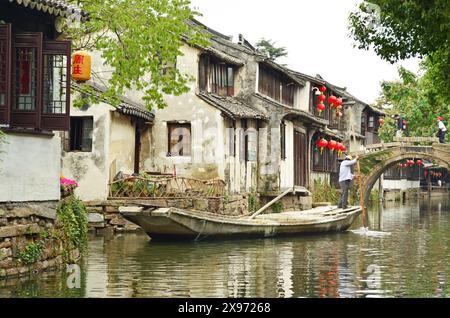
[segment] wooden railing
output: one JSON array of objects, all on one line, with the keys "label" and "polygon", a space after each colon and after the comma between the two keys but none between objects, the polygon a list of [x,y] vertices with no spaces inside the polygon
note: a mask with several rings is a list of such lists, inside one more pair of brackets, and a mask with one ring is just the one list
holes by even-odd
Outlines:
[{"label": "wooden railing", "polygon": [[112,182],[109,185],[109,197],[122,199],[129,198],[178,198],[201,197],[222,197],[225,193],[225,182],[219,179],[209,180],[203,180],[181,177],[165,177],[143,176],[128,176]]}]

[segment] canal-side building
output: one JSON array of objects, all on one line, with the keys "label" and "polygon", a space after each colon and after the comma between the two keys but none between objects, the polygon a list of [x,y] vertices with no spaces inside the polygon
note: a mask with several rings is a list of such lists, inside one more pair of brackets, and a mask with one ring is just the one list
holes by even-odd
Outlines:
[{"label": "canal-side building", "polygon": [[[145,163],[151,156],[152,128],[154,113],[146,110],[144,106],[123,96],[120,103],[117,107],[110,106],[106,101],[101,101],[95,105],[86,105],[80,108],[71,107],[70,130],[61,135],[63,145],[62,158],[62,175],[77,180],[79,186],[75,193],[84,201],[102,201],[107,200],[109,193],[109,185],[119,174],[126,175],[138,174],[146,169]],[[93,81],[89,84],[97,94],[103,92],[106,88],[99,83]],[[80,90],[80,85],[74,82],[71,86],[76,97]]]},{"label": "canal-side building", "polygon": [[[175,64],[180,72],[192,76],[188,92],[180,96],[164,96],[168,107],[150,112],[142,107],[139,92],[128,91],[120,107],[116,109],[104,103],[88,105],[82,109],[72,108],[71,131],[64,136],[63,171],[65,176],[75,178],[81,186],[76,193],[85,201],[104,201],[114,195],[110,185],[121,175],[144,174],[152,176],[180,177],[195,180],[224,180],[226,195],[239,196],[246,202],[248,194],[258,196],[264,203],[288,188],[296,189],[283,202],[284,209],[306,209],[312,206],[311,192],[316,181],[337,185],[338,167],[338,151],[320,150],[316,145],[320,138],[344,143],[349,150],[360,149],[365,137],[361,134],[359,121],[365,105],[342,88],[331,84],[319,76],[313,77],[292,70],[271,60],[259,52],[241,35],[236,43],[230,38],[192,19],[191,24],[201,26],[211,35],[210,44],[207,48],[184,44]],[[326,86],[326,98],[333,95],[344,100],[340,118],[335,110],[328,106],[322,113],[317,111],[319,89]],[[109,74],[98,52],[91,52],[93,57],[93,73]],[[106,88],[95,78],[87,83],[100,91]],[[133,113],[125,113],[123,109],[134,109]]]},{"label": "canal-side building", "polygon": [[69,118],[71,47],[71,42],[62,38],[56,27],[58,21],[66,19],[69,15],[79,12],[76,8],[61,1],[48,1],[38,4],[34,1],[1,1],[0,8],[0,126],[6,138],[0,145],[0,202],[58,201],[60,197],[59,181],[61,170],[60,158],[61,150],[61,140],[56,131],[68,131],[70,122]]},{"label": "canal-side building", "polygon": [[[62,262],[61,253],[61,243],[55,244],[55,238],[49,237],[43,242],[43,233],[48,233],[54,229],[57,203],[60,199],[61,141],[58,132],[68,130],[70,122],[70,91],[71,41],[63,38],[60,27],[67,18],[75,15],[81,18],[85,15],[80,9],[61,0],[33,1],[8,0],[0,2],[0,127],[3,137],[0,143],[0,278],[20,275],[56,266]],[[36,248],[38,240],[42,250],[31,266],[19,257],[20,253],[27,253],[27,248]]]}]

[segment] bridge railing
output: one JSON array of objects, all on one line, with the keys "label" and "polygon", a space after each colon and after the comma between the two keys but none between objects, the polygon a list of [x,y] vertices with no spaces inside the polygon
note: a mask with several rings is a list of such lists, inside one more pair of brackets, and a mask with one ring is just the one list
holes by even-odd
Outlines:
[{"label": "bridge railing", "polygon": [[434,137],[393,137],[394,142],[372,144],[365,146],[364,150],[357,151],[350,153],[353,155],[362,155],[382,150],[396,147],[407,146],[420,146],[425,144],[429,145],[439,143],[439,139]]}]

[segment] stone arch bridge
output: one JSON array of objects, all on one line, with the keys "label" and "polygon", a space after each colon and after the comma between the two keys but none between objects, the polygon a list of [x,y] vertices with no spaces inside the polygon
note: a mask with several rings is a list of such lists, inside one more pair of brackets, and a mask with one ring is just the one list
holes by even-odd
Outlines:
[{"label": "stone arch bridge", "polygon": [[418,159],[432,161],[441,166],[450,170],[450,144],[438,144],[437,138],[419,137],[404,137],[400,138],[395,138],[395,142],[372,145],[367,147],[365,151],[353,152],[352,155],[358,155],[360,159],[360,165],[362,185],[362,191],[364,195],[364,202],[367,206],[371,191],[375,183],[386,170],[402,161],[409,159]]}]

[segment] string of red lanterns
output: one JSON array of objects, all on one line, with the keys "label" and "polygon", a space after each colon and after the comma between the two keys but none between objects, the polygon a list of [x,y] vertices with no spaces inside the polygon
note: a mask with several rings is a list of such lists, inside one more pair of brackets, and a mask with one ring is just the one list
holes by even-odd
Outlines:
[{"label": "string of red lanterns", "polygon": [[324,103],[326,99],[326,97],[325,93],[327,89],[325,86],[321,86],[319,89],[320,93],[321,93],[318,97],[319,102],[317,106],[317,109],[319,112],[320,115],[325,109],[325,107]]},{"label": "string of red lanterns", "polygon": [[421,166],[423,164],[422,160],[418,159],[416,162],[413,160],[409,159],[405,162],[407,163],[400,163],[399,166],[401,168],[411,167],[415,164],[418,164],[416,165]]},{"label": "string of red lanterns", "polygon": [[340,156],[342,153],[347,151],[347,147],[343,144],[334,140],[329,141],[324,138],[320,138],[316,143],[317,146],[320,150],[321,155],[323,155],[323,150],[326,148],[330,150],[332,152],[337,151]]}]

